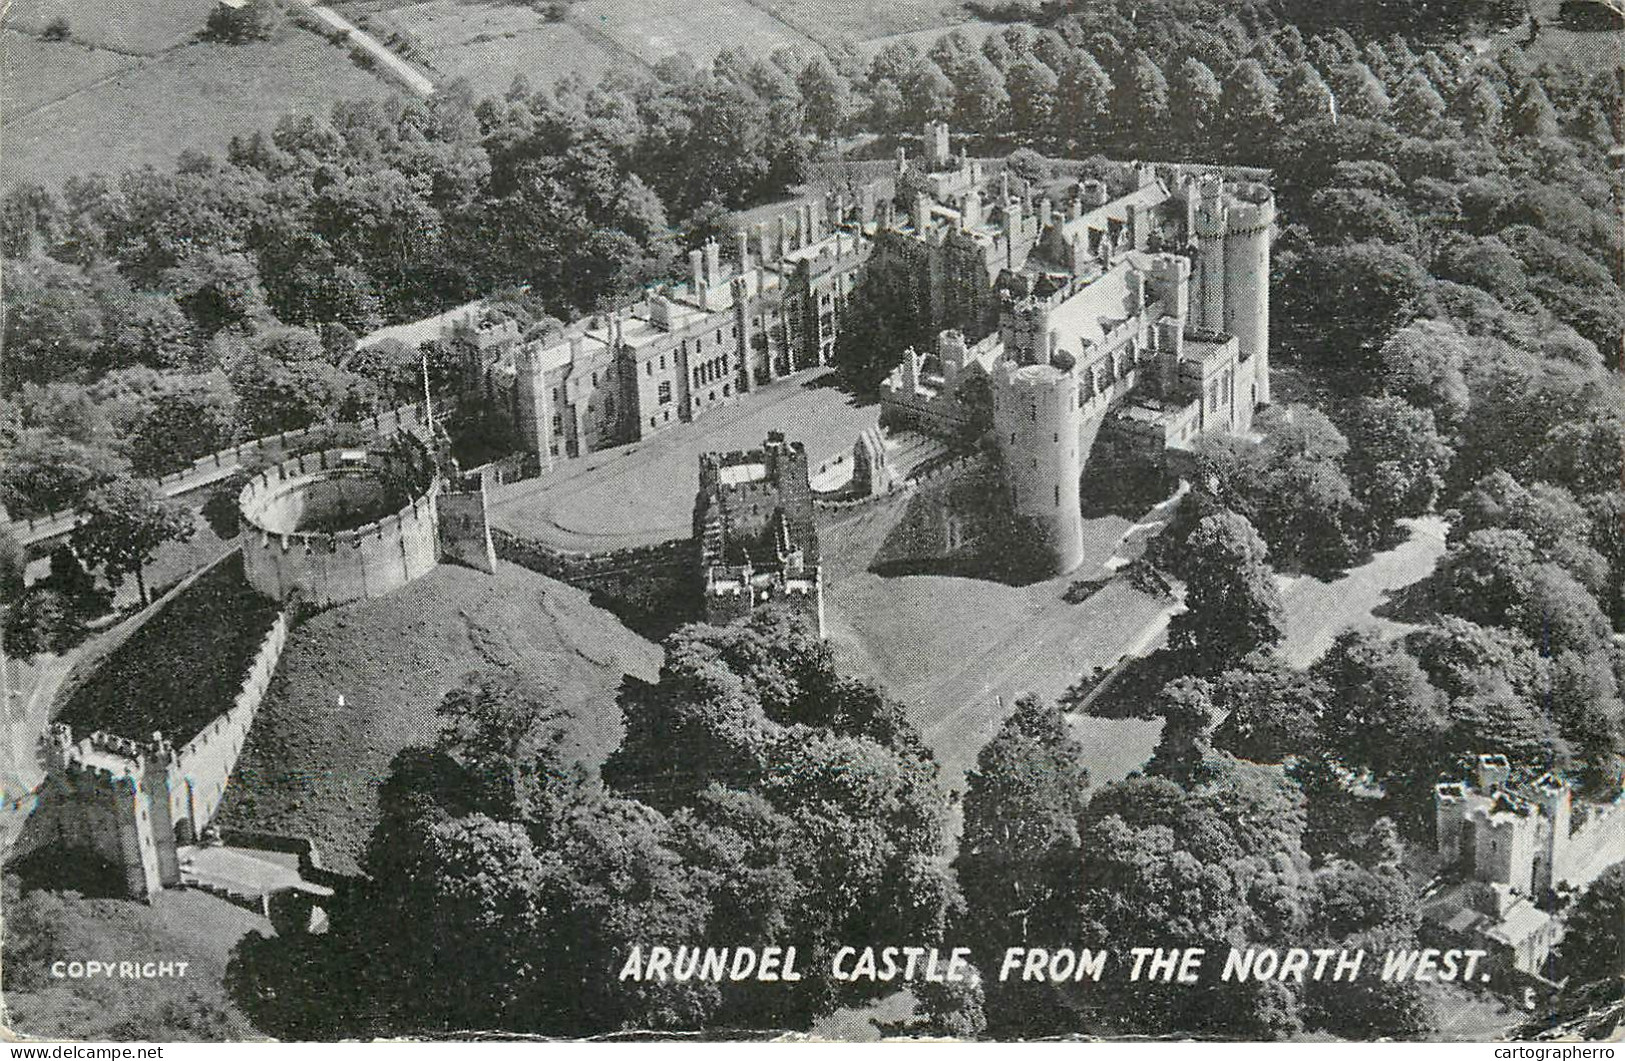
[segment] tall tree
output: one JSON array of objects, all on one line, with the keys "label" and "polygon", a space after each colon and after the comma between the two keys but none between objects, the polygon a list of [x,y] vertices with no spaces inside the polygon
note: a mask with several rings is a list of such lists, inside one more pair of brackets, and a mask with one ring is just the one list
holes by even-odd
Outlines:
[{"label": "tall tree", "polygon": [[1023,58],[1013,61],[1006,71],[1006,82],[1010,103],[1010,115],[1012,127],[1023,138],[1048,138],[1053,126],[1053,112],[1059,81],[1054,72],[1037,60]]},{"label": "tall tree", "polygon": [[1281,83],[1280,110],[1283,122],[1289,123],[1324,117],[1330,114],[1333,100],[1332,93],[1317,69],[1305,60],[1298,63],[1290,70]]},{"label": "tall tree", "polygon": [[108,582],[116,587],[131,573],[136,577],[141,603],[148,603],[144,571],[163,544],[189,541],[197,529],[191,512],[183,506],[162,497],[150,483],[119,477],[95,489],[87,496],[80,510],[81,522],[70,535],[74,549],[91,567],[99,566]]},{"label": "tall tree", "polygon": [[1196,57],[1190,56],[1181,61],[1170,81],[1170,107],[1180,136],[1202,142],[1212,134],[1214,121],[1218,117],[1223,100],[1223,90],[1213,70]]},{"label": "tall tree", "polygon": [[1268,548],[1245,518],[1231,512],[1203,518],[1186,542],[1190,558],[1187,576],[1186,610],[1174,616],[1170,624],[1170,645],[1189,655],[1194,673],[1214,673],[1234,665],[1252,652],[1275,645],[1282,636],[1282,606],[1267,559]]},{"label": "tall tree", "polygon": [[822,53],[815,53],[802,69],[796,82],[805,106],[805,119],[808,127],[819,139],[828,141],[834,138],[846,120],[850,107],[850,86],[845,78],[834,69]]},{"label": "tall tree", "polygon": [[1021,698],[996,735],[979,753],[976,767],[967,777],[964,830],[955,867],[974,917],[964,928],[992,949],[999,941],[1028,939],[1033,928],[1054,925],[1062,914],[1054,906],[1067,894],[1069,878],[1079,857],[1079,821],[1088,797],[1088,772],[1082,764],[1083,747],[1072,735],[1059,708],[1029,695]]},{"label": "tall tree", "polygon": [[1556,951],[1555,962],[1558,971],[1580,984],[1617,980],[1625,974],[1625,861],[1612,865],[1599,876],[1576,901],[1567,923],[1565,934]]},{"label": "tall tree", "polygon": [[1311,672],[1327,689],[1322,725],[1323,746],[1350,770],[1368,771],[1379,781],[1409,795],[1433,781],[1441,762],[1441,740],[1444,730],[1443,697],[1404,648],[1369,631],[1348,630],[1339,636]]},{"label": "tall tree", "polygon": [[1057,71],[1059,79],[1059,103],[1056,119],[1066,121],[1066,127],[1060,131],[1063,142],[1085,143],[1090,136],[1104,129],[1109,114],[1113,85],[1108,74],[1089,52],[1077,48],[1070,52],[1064,67]]},{"label": "tall tree", "polygon": [[1141,136],[1154,143],[1164,138],[1170,113],[1170,87],[1159,65],[1144,50],[1136,50],[1129,58],[1126,70],[1117,87],[1115,113],[1131,120]]},{"label": "tall tree", "polygon": [[1351,409],[1346,424],[1349,447],[1345,465],[1354,494],[1380,529],[1400,518],[1420,516],[1429,511],[1443,488],[1453,454],[1436,429],[1432,412],[1416,408],[1397,396],[1358,399]]}]

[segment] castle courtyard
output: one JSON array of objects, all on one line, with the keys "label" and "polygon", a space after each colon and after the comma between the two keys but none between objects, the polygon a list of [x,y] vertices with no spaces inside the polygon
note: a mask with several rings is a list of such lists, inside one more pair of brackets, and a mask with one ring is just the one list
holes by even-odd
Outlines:
[{"label": "castle courtyard", "polygon": [[769,431],[780,431],[805,447],[815,480],[822,466],[849,459],[857,436],[879,422],[879,404],[861,405],[833,384],[834,374],[826,369],[812,369],[791,376],[717,407],[695,421],[674,426],[650,439],[568,461],[541,476],[495,488],[490,499],[493,525],[565,550],[598,551],[652,544],[690,536],[699,456],[703,453],[757,448]]}]

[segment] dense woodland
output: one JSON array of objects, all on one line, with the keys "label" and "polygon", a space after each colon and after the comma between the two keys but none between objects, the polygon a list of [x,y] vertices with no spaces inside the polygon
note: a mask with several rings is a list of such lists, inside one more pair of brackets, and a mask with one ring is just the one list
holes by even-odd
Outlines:
[{"label": "dense woodland", "polygon": [[[999,7],[1011,24],[978,46],[951,32],[925,50],[896,44],[874,56],[723,53],[708,71],[673,60],[650,79],[622,76],[481,100],[451,89],[431,101],[345,103],[175,167],[13,191],[4,201],[5,358],[0,497],[15,516],[120,498],[129,483],[246,436],[345,419],[411,394],[416,351],[354,352],[356,334],[496,291],[495,309],[540,330],[671,274],[685,247],[727,227],[729,210],[776,198],[843,149],[885,155],[928,118],[943,118],[1035,181],[1057,156],[1181,159],[1272,167],[1283,223],[1274,256],[1276,404],[1261,421],[1263,439],[1204,442],[1203,475],[1155,558],[1189,587],[1169,645],[1121,683],[1108,709],[1164,718],[1162,744],[1142,777],[1092,788],[1058,706],[1024,700],[982,754],[962,798],[964,830],[950,863],[944,781],[899,704],[835,670],[827,649],[782,619],[672,634],[659,685],[623,690],[628,737],[600,778],[557,755],[563,727],[544,693],[479,674],[445,700],[438,742],[400,757],[362,882],[323,936],[244,940],[227,977],[231,996],[267,1034],[316,1037],[492,1027],[570,1035],[632,1027],[795,1027],[868,993],[813,972],[801,985],[618,985],[613,976],[630,943],[949,941],[989,956],[1010,945],[1405,945],[1419,922],[1409,852],[1428,843],[1426,787],[1477,752],[1502,751],[1531,769],[1561,768],[1591,796],[1617,792],[1624,769],[1625,475],[1621,455],[1621,182],[1607,155],[1625,135],[1625,71],[1533,62],[1517,28],[1489,55],[1462,43],[1517,23],[1522,4],[1077,3]],[[955,1034],[1420,1035],[1432,1025],[1432,1001],[1420,985],[1209,986],[1154,992],[999,985],[986,968],[980,985],[920,989],[918,1029]],[[1349,631],[1307,671],[1283,664],[1274,569],[1331,575],[1404,538],[1406,518],[1445,514],[1450,547],[1438,571],[1401,605],[1415,629],[1396,641]],[[1564,948],[1556,971],[1580,985],[1620,975],[1617,872],[1575,911],[1595,949]],[[65,557],[49,608],[95,607],[93,583]],[[843,366],[860,386],[890,365],[869,352]],[[122,519],[151,513],[125,495]]]}]

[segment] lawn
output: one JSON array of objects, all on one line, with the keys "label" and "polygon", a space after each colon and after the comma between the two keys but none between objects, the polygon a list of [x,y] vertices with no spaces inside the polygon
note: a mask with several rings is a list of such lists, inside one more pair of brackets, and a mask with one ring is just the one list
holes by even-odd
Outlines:
[{"label": "lawn", "polygon": [[464,0],[429,0],[400,6],[385,6],[374,3],[345,4],[344,10],[365,21],[365,28],[387,43],[396,33],[412,43],[411,59],[429,68],[440,82],[465,77],[480,96],[504,93],[520,73],[536,87],[550,85],[569,73],[578,73],[589,82],[596,82],[613,63],[613,56],[569,22],[549,22],[538,10],[515,4],[468,2]]},{"label": "lawn", "polygon": [[203,31],[215,0],[42,0],[10,0],[0,18],[0,24],[36,37],[55,19],[66,19],[72,39],[85,45],[133,55],[154,55]]},{"label": "lawn", "polygon": [[690,536],[700,453],[759,448],[769,431],[778,430],[806,447],[811,472],[816,475],[821,464],[849,454],[860,433],[878,422],[879,405],[860,405],[828,383],[830,376],[813,369],[756,391],[708,412],[692,423],[677,425],[644,442],[566,462],[545,476],[498,488],[493,494],[492,513],[496,526],[568,549],[596,550],[648,544]]},{"label": "lawn", "polygon": [[673,54],[686,53],[702,64],[708,64],[720,50],[738,47],[756,55],[765,55],[782,46],[809,48],[815,45],[815,38],[745,0],[714,0],[701,6],[685,0],[581,0],[571,6],[570,21],[601,33],[615,46],[651,65]]},{"label": "lawn", "polygon": [[44,41],[9,28],[0,29],[0,111],[8,124],[41,106],[66,97],[122,69],[136,64],[139,60],[113,51],[90,48],[73,41]]},{"label": "lawn", "polygon": [[385,597],[335,608],[308,619],[294,630],[246,742],[217,821],[222,827],[305,835],[314,839],[328,868],[353,872],[378,816],[378,792],[401,748],[432,744],[439,728],[435,707],[472,670],[497,668],[534,684],[546,701],[573,715],[565,753],[594,769],[620,741],[623,729],[615,695],[625,673],[655,681],[661,660],[661,649],[629,632],[578,590],[516,566],[503,563],[494,577],[461,567],[441,566],[415,583]]},{"label": "lawn", "polygon": [[[255,1037],[252,1028],[221,988],[232,947],[248,932],[271,933],[271,923],[257,914],[200,891],[178,889],[160,892],[148,904],[108,898],[84,898],[73,892],[30,891],[18,915],[19,926],[6,939],[6,1011],[8,1030],[49,1040],[136,1041],[155,1038],[206,1041]],[[57,959],[188,963],[184,977],[141,979],[57,979],[49,976],[49,963]]]},{"label": "lawn", "polygon": [[77,738],[99,729],[138,740],[160,730],[177,747],[189,741],[213,718],[230,707],[254,656],[277,614],[277,605],[254,592],[245,580],[240,556],[235,555],[188,587],[103,659],[92,674],[73,689],[56,720],[71,725]]},{"label": "lawn", "polygon": [[918,0],[880,5],[851,2],[841,3],[828,0],[747,0],[753,5],[814,40],[832,44],[847,40],[855,42],[920,32],[935,34],[968,18],[969,14],[961,0]]},{"label": "lawn", "polygon": [[[943,575],[880,576],[868,568],[903,517],[906,495],[828,517],[820,529],[826,576],[826,624],[842,667],[873,678],[908,706],[927,743],[943,765],[945,784],[956,789],[1021,692],[1056,700],[1079,676],[1137,649],[1147,630],[1153,630],[1170,605],[1115,579],[1082,603],[1068,604],[1062,597],[1073,579],[1100,574],[1108,558],[1138,553],[1144,543],[1125,537],[1128,522],[1117,518],[1091,521],[1085,565],[1071,574],[1025,586]],[[1118,779],[1148,759],[1159,732],[1159,723],[1078,718],[1073,724],[1088,750],[1088,766],[1096,780]]]},{"label": "lawn", "polygon": [[1387,636],[1395,636],[1411,627],[1388,616],[1390,604],[1399,592],[1428,578],[1445,552],[1447,527],[1438,516],[1402,521],[1407,540],[1328,582],[1306,575],[1279,579],[1286,611],[1285,636],[1277,651],[1292,666],[1307,667],[1321,656],[1340,632],[1349,627],[1373,628]]},{"label": "lawn", "polygon": [[[3,183],[9,187],[28,180],[54,187],[70,176],[96,172],[116,173],[148,164],[170,168],[181,151],[190,148],[221,155],[232,137],[270,128],[289,111],[326,111],[337,99],[382,95],[392,90],[385,81],[355,65],[347,51],[290,24],[285,26],[276,40],[242,45],[194,42],[158,58],[137,60],[106,83],[80,91],[44,109],[6,121]],[[93,81],[103,55],[80,48],[53,76],[62,84]]]},{"label": "lawn", "polygon": [[908,3],[879,5],[851,0],[717,0],[700,6],[678,0],[575,0],[563,21],[553,22],[527,5],[499,0],[429,0],[401,3],[391,0],[339,0],[333,6],[384,41],[396,33],[412,42],[414,58],[445,78],[466,77],[481,94],[504,92],[520,72],[534,85],[550,84],[574,71],[593,82],[613,66],[649,67],[668,56],[685,52],[703,66],[721,50],[738,46],[761,56],[785,46],[809,50],[819,45],[912,35],[928,43],[948,28],[959,24],[978,38],[995,26],[970,20],[961,0],[912,0]]},{"label": "lawn", "polygon": [[864,54],[872,56],[890,44],[901,42],[911,42],[922,54],[929,51],[939,38],[951,31],[957,30],[978,46],[986,37],[1003,28],[1002,24],[978,20],[964,21],[949,20],[942,24],[921,29],[906,30],[864,40],[860,47]]}]

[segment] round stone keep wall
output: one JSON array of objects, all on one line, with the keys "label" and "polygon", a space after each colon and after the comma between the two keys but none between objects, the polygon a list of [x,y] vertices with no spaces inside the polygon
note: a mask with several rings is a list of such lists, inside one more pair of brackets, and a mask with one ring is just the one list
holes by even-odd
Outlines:
[{"label": "round stone keep wall", "polygon": [[438,561],[437,511],[438,479],[398,512],[354,529],[331,532],[300,531],[291,528],[331,519],[340,504],[352,505],[377,496],[383,456],[359,450],[337,449],[295,458],[259,474],[246,485],[239,496],[244,564],[248,582],[258,591],[278,601],[299,600],[322,607],[383,595],[429,572]]}]

